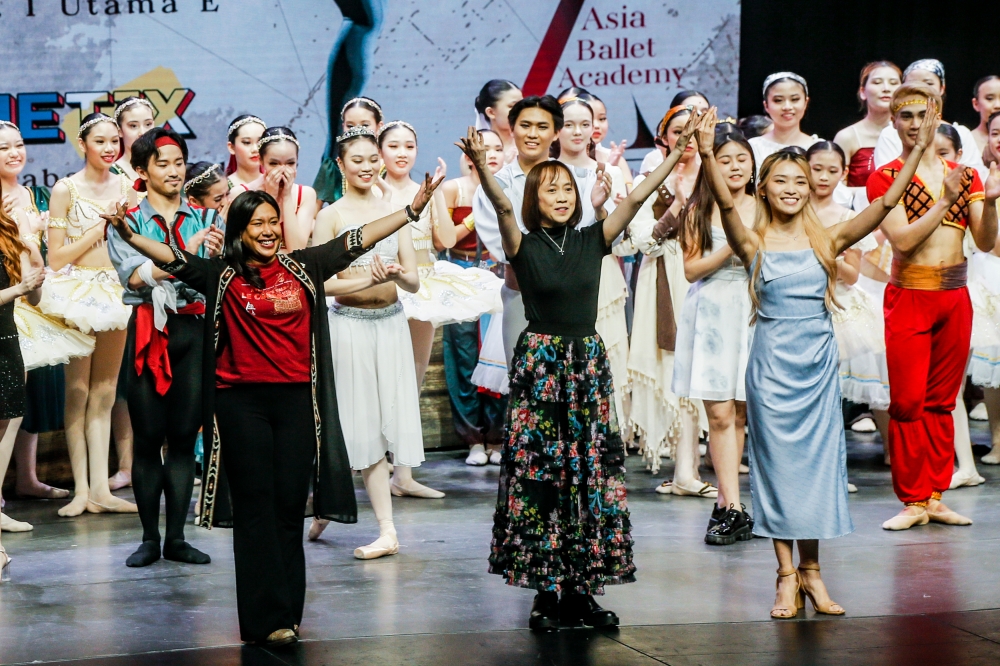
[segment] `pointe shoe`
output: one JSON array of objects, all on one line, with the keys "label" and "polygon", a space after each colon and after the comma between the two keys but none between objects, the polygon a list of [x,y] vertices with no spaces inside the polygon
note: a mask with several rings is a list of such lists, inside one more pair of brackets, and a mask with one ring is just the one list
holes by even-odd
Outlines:
[{"label": "pointe shoe", "polygon": [[0,531],[14,533],[33,531],[33,525],[25,522],[14,520],[4,513],[0,513]]},{"label": "pointe shoe", "polygon": [[984,483],[985,479],[976,472],[963,473],[959,470],[954,473],[950,483],[949,489],[956,489],[960,487],[974,487]]},{"label": "pointe shoe", "polygon": [[798,575],[798,571],[794,569],[788,570],[779,569],[777,570],[778,578],[776,582],[776,593],[780,588],[781,578],[792,576],[796,576],[796,590],[795,594],[794,607],[774,605],[770,613],[771,617],[777,619],[790,619],[796,617],[799,609],[804,608],[804,601],[801,580]]},{"label": "pointe shoe", "polygon": [[852,425],[850,429],[854,432],[863,433],[870,433],[878,431],[876,425],[871,418],[866,417],[859,420]]},{"label": "pointe shoe", "polygon": [[985,455],[981,458],[981,462],[985,464],[992,465],[1000,465],[1000,446],[998,446]]},{"label": "pointe shoe", "polygon": [[740,474],[744,475],[749,474],[750,471],[748,466],[744,464],[741,463],[739,466],[739,474]]},{"label": "pointe shoe", "polygon": [[3,558],[3,562],[0,566],[0,583],[10,581],[10,564],[12,559],[6,552],[4,548],[0,545],[0,554]]},{"label": "pointe shoe", "polygon": [[470,466],[485,466],[489,461],[489,457],[486,452],[484,446],[480,444],[475,444],[470,449],[470,451],[464,463]]},{"label": "pointe shoe", "polygon": [[927,511],[927,516],[931,522],[956,526],[968,526],[973,524],[972,520],[953,511],[938,501],[928,506]]},{"label": "pointe shoe", "polygon": [[673,495],[710,498],[718,498],[718,489],[707,482],[701,482],[700,487],[694,488],[687,488],[675,483],[672,486],[671,492]]},{"label": "pointe shoe", "polygon": [[856,493],[859,491],[858,490],[857,486],[851,483],[847,483],[847,489],[848,493]]},{"label": "pointe shoe", "polygon": [[839,616],[847,612],[839,605],[831,600],[826,604],[822,606],[818,605],[813,594],[806,586],[803,581],[805,579],[801,572],[808,571],[814,571],[819,572],[821,567],[817,566],[798,566],[800,590],[810,601],[816,613]]},{"label": "pointe shoe", "polygon": [[354,552],[355,558],[365,560],[377,559],[386,556],[398,554],[399,548],[399,544],[394,530],[379,537],[376,541],[369,545],[357,548]]},{"label": "pointe shoe", "polygon": [[882,529],[890,531],[900,531],[909,529],[915,526],[922,526],[928,524],[929,520],[929,516],[927,510],[923,507],[913,507],[920,510],[915,513],[909,514],[901,512],[892,518],[886,521],[882,525]]},{"label": "pointe shoe", "polygon": [[309,529],[308,536],[308,541],[317,541],[328,525],[330,521],[319,519],[314,517]]},{"label": "pointe shoe", "polygon": [[974,407],[968,414],[968,419],[976,421],[988,421],[988,414],[985,403],[981,402]]},{"label": "pointe shoe", "polygon": [[445,493],[430,488],[412,480],[412,486],[404,488],[394,482],[390,484],[390,491],[393,496],[402,497],[407,496],[426,499],[439,499],[445,497]]}]

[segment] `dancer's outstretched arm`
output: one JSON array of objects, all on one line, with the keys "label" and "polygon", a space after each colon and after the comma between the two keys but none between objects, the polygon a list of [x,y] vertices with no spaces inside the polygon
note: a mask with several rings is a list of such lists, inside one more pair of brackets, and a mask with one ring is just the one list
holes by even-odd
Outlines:
[{"label": "dancer's outstretched arm", "polygon": [[[933,141],[940,122],[936,101],[930,97],[927,101],[925,119],[919,130],[915,146],[909,155],[904,165],[885,194],[854,217],[830,228],[835,244],[835,250],[837,254],[852,246],[877,228],[897,205],[907,186],[913,178],[922,156]],[[935,213],[936,221],[928,220],[929,232],[919,241],[922,242],[937,227],[944,214],[954,202],[954,199],[946,206],[942,203],[943,210]],[[901,212],[905,222],[905,213]]]},{"label": "dancer's outstretched arm", "polygon": [[698,123],[698,116],[696,112],[692,111],[674,148],[663,162],[640,183],[634,187],[632,191],[615,209],[604,223],[604,234],[606,244],[610,246],[615,239],[622,233],[635,216],[647,198],[651,196],[667,177],[679,161],[688,143],[695,133]]},{"label": "dancer's outstretched arm", "polygon": [[715,159],[714,152],[714,140],[717,121],[716,108],[712,107],[701,117],[697,130],[697,141],[702,160],[702,168],[718,205],[723,226],[729,245],[745,265],[749,265],[758,252],[758,241],[756,235],[746,228],[736,208],[729,189]]},{"label": "dancer's outstretched arm", "polygon": [[502,247],[507,259],[516,256],[523,236],[518,226],[511,202],[486,164],[486,149],[483,141],[477,130],[470,126],[465,137],[460,139],[456,144],[469,158],[478,174],[483,190],[496,212],[500,230]]}]

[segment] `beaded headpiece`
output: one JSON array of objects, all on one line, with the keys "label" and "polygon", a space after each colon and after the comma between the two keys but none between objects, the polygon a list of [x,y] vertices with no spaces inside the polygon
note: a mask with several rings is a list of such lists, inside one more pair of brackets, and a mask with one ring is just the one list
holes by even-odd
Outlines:
[{"label": "beaded headpiece", "polygon": [[901,103],[892,106],[890,110],[892,114],[896,114],[901,108],[909,105],[926,104],[929,99],[921,97],[919,98],[912,98],[905,101]]},{"label": "beaded headpiece", "polygon": [[376,140],[376,135],[371,129],[364,126],[355,126],[350,128],[343,134],[335,138],[338,143],[360,136],[366,136]]},{"label": "beaded headpiece", "polygon": [[184,189],[186,190],[210,178],[219,168],[220,164],[213,163],[202,173],[188,181],[184,185]]},{"label": "beaded headpiece", "polygon": [[342,117],[349,107],[358,102],[363,103],[372,107],[378,111],[379,115],[384,115],[379,104],[373,100],[367,97],[355,97],[345,103],[343,107],[342,106],[341,117]]},{"label": "beaded headpiece", "polygon": [[285,140],[292,142],[298,149],[300,146],[298,140],[293,136],[289,134],[274,134],[260,139],[257,144],[258,150],[259,150],[265,145],[274,141]]},{"label": "beaded headpiece", "polygon": [[140,104],[148,107],[155,117],[156,111],[151,102],[144,98],[138,97],[134,97],[120,104],[115,110],[114,115],[114,120],[117,122],[121,114],[131,107]]},{"label": "beaded headpiece", "polygon": [[232,123],[229,127],[227,132],[227,136],[231,136],[236,131],[243,126],[250,123],[257,123],[266,129],[267,125],[263,120],[255,116],[248,116]]},{"label": "beaded headpiece", "polygon": [[903,75],[904,80],[913,70],[923,70],[934,74],[943,84],[945,80],[945,71],[943,63],[936,59],[921,59],[912,63],[904,70]]},{"label": "beaded headpiece", "polygon": [[413,126],[405,121],[399,120],[395,120],[384,124],[377,134],[379,138],[388,131],[397,127],[402,127],[412,132],[416,139],[417,134]]},{"label": "beaded headpiece", "polygon": [[0,120],[0,128],[7,127],[11,128],[20,133],[19,127],[14,123],[10,121],[4,120]]},{"label": "beaded headpiece", "polygon": [[789,79],[801,85],[805,92],[806,96],[808,96],[808,86],[806,80],[801,76],[792,72],[786,71],[773,73],[766,78],[763,85],[762,93],[766,100],[766,94],[769,87],[778,81],[784,79]]},{"label": "beaded headpiece", "polygon": [[77,136],[78,139],[82,138],[83,133],[89,128],[102,122],[109,122],[117,127],[118,125],[114,119],[102,113],[96,117],[82,124],[79,128]]}]

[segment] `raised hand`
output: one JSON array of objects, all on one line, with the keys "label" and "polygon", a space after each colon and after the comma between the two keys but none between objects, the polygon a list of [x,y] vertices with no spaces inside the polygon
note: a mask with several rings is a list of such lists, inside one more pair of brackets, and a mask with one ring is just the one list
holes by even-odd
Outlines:
[{"label": "raised hand", "polygon": [[124,205],[120,203],[116,203],[115,208],[112,212],[99,215],[106,223],[105,230],[108,225],[112,226],[122,239],[127,242],[132,238],[133,232],[126,220],[126,209]]},{"label": "raised hand", "polygon": [[486,147],[478,131],[474,127],[468,126],[467,135],[454,144],[460,148],[478,170],[482,171],[486,169]]},{"label": "raised hand", "polygon": [[955,203],[962,193],[966,180],[966,167],[960,166],[951,170],[946,174],[943,182],[944,190],[943,198],[951,204]]},{"label": "raised hand", "polygon": [[716,107],[711,107],[708,111],[702,114],[699,118],[696,129],[697,134],[696,138],[700,154],[703,156],[711,155],[714,149],[715,129],[717,122],[717,111]]},{"label": "raised hand", "polygon": [[612,166],[617,166],[626,149],[627,143],[624,139],[617,145],[613,142],[610,143],[610,154],[607,163]]},{"label": "raised hand", "polygon": [[924,120],[919,129],[916,141],[916,146],[924,150],[933,144],[937,129],[941,123],[936,101],[932,98],[927,98],[926,103],[926,110]]},{"label": "raised hand", "polygon": [[204,238],[205,245],[208,257],[216,257],[221,255],[224,243],[224,233],[213,223],[209,228]]},{"label": "raised hand", "polygon": [[8,193],[3,196],[2,205],[3,212],[9,217],[13,217],[17,202],[15,195],[12,193]]},{"label": "raised hand", "polygon": [[443,168],[440,166],[436,168],[433,178],[429,173],[425,173],[425,178],[411,204],[411,207],[415,213],[420,214],[431,200],[434,192],[445,179],[445,173]]},{"label": "raised hand", "polygon": [[692,109],[687,121],[684,126],[676,144],[674,149],[683,151],[687,146],[692,137],[695,133],[699,126],[700,115],[696,110]]},{"label": "raised hand", "polygon": [[597,180],[594,185],[591,194],[591,202],[595,210],[601,208],[608,199],[611,191],[612,181],[610,174],[603,168],[599,165],[597,172]]},{"label": "raised hand", "polygon": [[385,265],[379,256],[376,253],[371,264],[371,282],[372,286],[383,284],[390,279],[389,274]]}]

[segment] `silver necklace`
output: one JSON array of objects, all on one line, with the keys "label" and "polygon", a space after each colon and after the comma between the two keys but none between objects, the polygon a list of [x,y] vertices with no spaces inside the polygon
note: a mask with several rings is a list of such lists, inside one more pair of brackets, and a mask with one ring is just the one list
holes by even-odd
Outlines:
[{"label": "silver necklace", "polygon": [[771,226],[771,230],[793,241],[797,241],[801,233],[793,236],[781,230]]},{"label": "silver necklace", "polygon": [[542,231],[545,235],[556,248],[560,255],[564,255],[564,248],[568,234],[568,231],[564,231],[564,237],[561,246],[555,242],[550,235],[549,235],[544,227],[540,227]]}]

